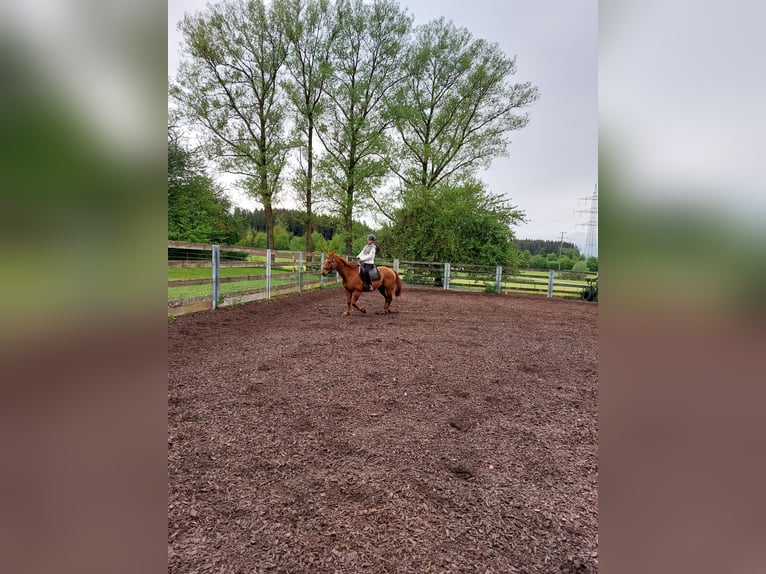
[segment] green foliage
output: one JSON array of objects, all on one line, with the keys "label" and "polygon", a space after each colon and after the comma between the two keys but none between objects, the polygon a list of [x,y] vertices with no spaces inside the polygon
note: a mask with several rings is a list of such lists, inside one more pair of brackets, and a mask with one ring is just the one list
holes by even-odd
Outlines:
[{"label": "green foliage", "polygon": [[[176,72],[169,93],[176,114],[197,130],[205,155],[223,171],[241,176],[240,187],[259,200],[264,210],[235,210],[231,217],[221,190],[212,189],[213,203],[202,200],[211,181],[185,182],[198,190],[174,205],[168,237],[285,250],[307,249],[354,255],[363,247],[369,228],[354,221],[354,215],[365,209],[391,217],[393,222],[378,239],[389,257],[511,265],[531,262],[533,250],[520,257],[511,228],[523,219],[523,213],[490,195],[473,176],[507,150],[508,134],[527,125],[526,107],[539,98],[536,86],[509,82],[516,71],[516,61],[495,45],[442,18],[412,29],[413,17],[395,0],[354,0],[246,1],[223,0],[185,17],[180,24],[186,57]],[[305,211],[283,210],[272,207],[288,185]],[[396,174],[404,184],[402,197],[380,193],[386,178]],[[296,150],[295,170],[288,174],[286,168],[289,150]],[[314,204],[318,203],[333,216],[316,215]],[[563,252],[574,262],[580,254]]]},{"label": "green foliage", "polygon": [[549,254],[554,254],[558,255],[561,249],[562,256],[565,255],[574,260],[579,259],[581,256],[579,249],[575,244],[566,241],[544,240],[518,239],[519,250],[527,250],[532,254],[545,256]]},{"label": "green foliage", "polygon": [[515,60],[503,53],[497,44],[474,38],[467,29],[458,27],[443,17],[416,27],[413,39],[403,59],[404,75],[389,102],[389,113],[399,137],[399,165],[397,173],[405,185],[430,188],[440,183],[475,174],[478,169],[488,167],[491,160],[506,153],[509,131],[523,128],[528,122],[527,114],[518,112],[538,99],[538,90],[529,83],[512,85],[506,82],[516,71]]},{"label": "green foliage", "polygon": [[403,207],[395,213],[395,224],[381,230],[380,238],[390,249],[393,255],[401,259],[433,261],[467,262],[496,265],[511,265],[516,262],[517,254],[511,226],[523,221],[524,214],[500,199],[489,194],[480,182],[472,181],[459,186],[440,185],[432,189],[419,188],[411,190],[405,197]]},{"label": "green foliage", "polygon": [[485,283],[485,293],[489,293],[493,294],[497,293],[497,287],[495,283]]},{"label": "green foliage", "polygon": [[292,236],[290,232],[281,225],[278,224],[274,226],[274,249],[279,250],[289,250]]},{"label": "green foliage", "polygon": [[336,37],[337,22],[333,21],[332,4],[327,0],[308,0],[299,2],[275,2],[276,14],[282,21],[290,48],[286,62],[290,78],[284,85],[295,125],[295,144],[304,160],[294,167],[291,183],[299,204],[306,210],[303,220],[306,229],[300,234],[290,230],[295,234],[304,236],[307,251],[322,251],[314,242],[315,221],[313,214],[318,192],[315,169],[318,157],[319,142],[316,125],[322,114],[323,102],[329,97],[324,88],[332,71],[329,59],[330,49]]},{"label": "green foliage", "polygon": [[334,235],[331,240],[327,244],[327,251],[333,251],[340,254],[345,254],[346,245],[345,240],[345,234],[339,233]]},{"label": "green foliage", "polygon": [[312,234],[312,238],[313,248],[315,252],[328,252],[328,242],[319,232],[315,231]]},{"label": "green foliage", "polygon": [[560,269],[563,270],[571,270],[574,264],[574,261],[567,256],[563,256],[560,260]]},{"label": "green foliage", "polygon": [[246,229],[237,243],[238,245],[255,248],[266,248],[267,244],[267,233],[258,231],[258,233],[252,229]]},{"label": "green foliage", "polygon": [[548,269],[549,262],[544,256],[540,255],[535,255],[530,258],[529,267],[537,269]]},{"label": "green foliage", "polygon": [[[273,215],[274,223],[282,226],[288,230],[292,235],[301,236],[305,235],[305,213],[295,209],[273,208]],[[258,231],[267,231],[266,213],[263,209],[246,210],[241,208],[235,208],[232,218],[237,221],[237,226],[244,230],[248,228]],[[312,214],[313,230],[319,233],[324,239],[330,240],[339,228],[337,218],[329,215],[319,214]]]},{"label": "green foliage", "polygon": [[572,267],[572,271],[577,272],[585,272],[589,271],[589,269],[586,261],[584,260],[578,260]]},{"label": "green foliage", "polygon": [[214,184],[211,178],[205,175],[200,163],[194,154],[183,148],[174,136],[168,143],[168,240],[205,243],[232,244],[238,240],[238,230],[234,221],[227,215],[230,204],[219,187]]},{"label": "green foliage", "polygon": [[395,0],[379,0],[369,3],[362,0],[337,0],[335,4],[337,27],[337,34],[329,48],[329,63],[333,70],[327,79],[326,90],[330,95],[330,102],[317,122],[317,130],[326,153],[319,163],[321,179],[318,183],[347,233],[344,253],[351,251],[353,213],[372,202],[373,193],[388,173],[387,153],[391,146],[387,128],[391,123],[382,103],[386,93],[392,90],[401,74],[401,52],[405,49],[412,18]]},{"label": "green foliage", "polygon": [[306,252],[306,237],[301,237],[293,236],[290,240],[288,249],[291,251],[295,251]]},{"label": "green foliage", "polygon": [[[209,3],[204,11],[186,14],[179,26],[184,38],[184,49],[188,56],[176,72],[176,79],[169,89],[181,117],[198,127],[207,156],[217,162],[223,171],[243,176],[243,189],[261,201],[268,213],[281,188],[281,176],[291,144],[286,123],[286,104],[278,78],[287,58],[287,42],[282,20],[276,17],[273,5],[262,0],[249,0],[245,2]],[[272,233],[270,228],[267,232],[271,243]]]},{"label": "green foliage", "polygon": [[592,272],[597,272],[598,270],[598,259],[595,257],[589,257],[586,262],[587,262],[588,270]]}]

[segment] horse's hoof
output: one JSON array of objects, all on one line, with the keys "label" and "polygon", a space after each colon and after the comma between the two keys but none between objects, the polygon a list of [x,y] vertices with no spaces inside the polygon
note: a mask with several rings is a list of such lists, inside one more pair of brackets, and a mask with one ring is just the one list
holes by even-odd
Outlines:
[{"label": "horse's hoof", "polygon": [[347,316],[351,314],[350,313],[349,311],[344,311],[343,314],[343,316]]}]

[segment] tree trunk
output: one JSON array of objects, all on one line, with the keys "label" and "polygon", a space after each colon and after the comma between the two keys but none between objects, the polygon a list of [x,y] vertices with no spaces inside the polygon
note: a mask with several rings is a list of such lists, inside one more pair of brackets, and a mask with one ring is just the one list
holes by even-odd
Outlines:
[{"label": "tree trunk", "polygon": [[306,252],[313,252],[313,240],[312,236],[313,230],[312,207],[313,168],[313,118],[309,116],[309,121],[307,137],[307,167],[306,190],[306,215],[305,226]]},{"label": "tree trunk", "polygon": [[345,248],[347,257],[352,257],[352,241],[353,205],[353,197],[354,193],[353,186],[350,186],[347,190],[346,203],[343,214],[343,219],[344,227],[346,232],[345,237]]},{"label": "tree trunk", "polygon": [[274,250],[274,235],[273,214],[271,202],[271,198],[264,196],[263,199],[264,209],[266,221],[267,233],[267,248]]}]

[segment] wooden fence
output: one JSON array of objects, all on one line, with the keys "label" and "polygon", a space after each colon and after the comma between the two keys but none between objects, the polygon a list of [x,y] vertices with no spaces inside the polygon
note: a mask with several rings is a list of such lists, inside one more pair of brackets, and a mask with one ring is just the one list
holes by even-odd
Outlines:
[{"label": "wooden fence", "polygon": [[[323,278],[321,270],[326,254],[284,251],[168,241],[168,314],[173,316],[292,293],[299,293],[309,289],[340,286],[341,282],[336,273]],[[377,257],[376,264],[390,266],[397,270],[406,285],[456,290],[468,290],[501,293],[511,292],[536,294],[552,297],[580,298],[590,283],[596,280],[596,274],[564,271],[525,269],[495,266],[416,261],[402,261]]]}]

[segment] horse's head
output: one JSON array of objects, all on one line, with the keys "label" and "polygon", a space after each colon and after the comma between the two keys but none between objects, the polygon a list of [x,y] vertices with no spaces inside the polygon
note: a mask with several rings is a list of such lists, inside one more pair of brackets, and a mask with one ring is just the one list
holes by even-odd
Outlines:
[{"label": "horse's head", "polygon": [[327,257],[324,262],[321,272],[323,276],[327,275],[331,270],[338,270],[339,266],[338,256],[331,251],[330,250]]}]

